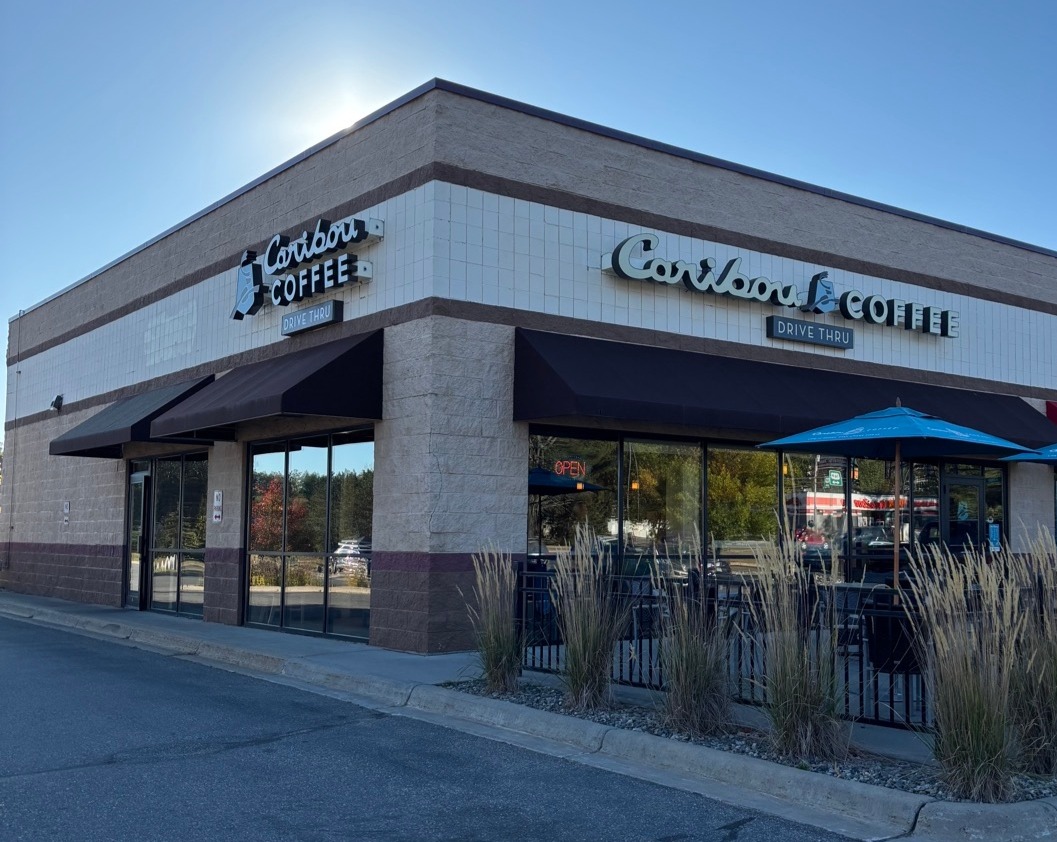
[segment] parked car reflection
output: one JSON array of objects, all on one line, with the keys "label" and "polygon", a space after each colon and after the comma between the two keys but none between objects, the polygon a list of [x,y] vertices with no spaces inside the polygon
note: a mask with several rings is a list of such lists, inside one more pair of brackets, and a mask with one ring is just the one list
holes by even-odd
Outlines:
[{"label": "parked car reflection", "polygon": [[371,540],[367,538],[341,540],[335,552],[332,563],[332,567],[334,575],[348,576],[358,580],[360,579],[367,580],[370,574],[371,560]]}]

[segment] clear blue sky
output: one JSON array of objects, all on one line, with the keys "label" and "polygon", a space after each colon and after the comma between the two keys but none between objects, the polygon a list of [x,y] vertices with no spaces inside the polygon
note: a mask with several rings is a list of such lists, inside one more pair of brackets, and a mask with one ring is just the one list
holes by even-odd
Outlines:
[{"label": "clear blue sky", "polygon": [[1057,249],[1057,3],[1046,0],[976,3],[959,0],[892,0],[888,2],[595,2],[334,2],[98,0],[94,2],[0,0],[4,46],[0,56],[0,242],[7,274],[0,284],[0,315],[7,319],[95,270],[331,134],[435,76],[722,158],[1047,247]]}]

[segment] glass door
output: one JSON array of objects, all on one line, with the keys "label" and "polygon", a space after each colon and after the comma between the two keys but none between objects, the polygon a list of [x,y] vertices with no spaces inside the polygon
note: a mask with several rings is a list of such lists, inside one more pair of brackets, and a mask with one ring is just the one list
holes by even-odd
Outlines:
[{"label": "glass door", "polygon": [[144,558],[149,542],[148,534],[149,490],[150,476],[149,471],[140,470],[132,473],[130,477],[127,545],[128,549],[127,557],[126,578],[127,588],[126,605],[133,607],[144,608],[149,602],[149,598],[145,597],[146,585]]},{"label": "glass door", "polygon": [[943,491],[943,509],[946,516],[942,531],[942,539],[955,554],[974,548],[978,550],[987,547],[986,519],[983,515],[986,510],[986,483],[984,478],[958,476],[949,478],[945,481]]}]

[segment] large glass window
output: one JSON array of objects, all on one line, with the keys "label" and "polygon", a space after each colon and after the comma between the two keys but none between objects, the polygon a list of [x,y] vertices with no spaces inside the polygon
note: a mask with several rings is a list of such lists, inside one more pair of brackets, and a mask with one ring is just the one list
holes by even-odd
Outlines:
[{"label": "large glass window", "polygon": [[702,451],[699,444],[642,441],[629,439],[624,442],[624,471],[626,495],[623,518],[623,529],[627,572],[644,573],[649,569],[645,562],[656,557],[666,566],[685,572],[689,559],[701,555],[702,485]]},{"label": "large glass window", "polygon": [[911,500],[905,502],[910,510],[910,535],[907,536],[908,540],[912,535],[914,542],[921,543],[923,534],[927,535],[938,522],[939,514],[940,482],[939,467],[934,464],[915,463],[907,468],[911,478]]},{"label": "large glass window", "polygon": [[373,512],[373,443],[363,431],[257,444],[251,447],[251,478],[249,526],[249,586],[246,622],[300,631],[367,639],[369,626],[371,535]]},{"label": "large glass window", "polygon": [[331,452],[330,515],[328,587],[327,622],[330,633],[367,639],[369,627],[370,567],[373,506],[373,443],[354,436],[335,436]]},{"label": "large glass window", "polygon": [[251,453],[251,479],[248,546],[249,582],[249,594],[246,615],[247,623],[279,626],[281,622],[282,551],[285,528],[285,496],[286,454],[285,443],[253,445]]},{"label": "large glass window", "polygon": [[[849,581],[864,581],[882,583],[893,576],[894,536],[894,462],[874,459],[857,459],[851,461],[852,483],[850,530],[850,556],[844,572]],[[900,539],[902,558],[909,560],[911,535],[917,535],[930,517],[935,519],[938,493],[936,473],[923,464],[915,469],[904,461],[901,478]],[[927,498],[928,506],[911,513],[910,498],[921,494],[923,503]],[[912,476],[916,487],[910,486]]]},{"label": "large glass window", "polygon": [[615,440],[594,439],[539,435],[531,438],[530,467],[529,482],[528,543],[530,560],[545,560],[556,552],[570,548],[577,524],[587,522],[597,536],[615,550],[618,537],[617,495],[618,479],[618,448]]},{"label": "large glass window", "polygon": [[761,541],[774,541],[779,533],[779,515],[777,477],[777,458],[775,454],[746,448],[728,448],[709,446],[708,451],[708,494],[707,521],[709,554],[713,564],[720,570],[736,572],[750,572],[755,566],[755,551]]},{"label": "large glass window", "polygon": [[150,557],[151,587],[151,608],[200,617],[203,612],[204,582],[204,559],[207,495],[207,453],[157,459],[153,465],[154,486]]},{"label": "large glass window", "polygon": [[[903,569],[923,546],[939,543],[983,546],[1005,534],[1004,473],[1000,467],[949,463],[901,463],[900,498],[894,499],[894,462],[820,454],[776,453],[745,446],[723,446],[702,442],[650,440],[628,435],[580,437],[535,431],[530,438],[529,502],[527,540],[529,564],[547,564],[556,552],[568,548],[577,525],[586,521],[611,548],[624,573],[645,573],[655,558],[678,576],[693,552],[700,551],[711,570],[750,573],[756,569],[756,551],[788,530],[809,570],[853,581],[885,582],[892,579],[895,542],[899,541]],[[894,528],[896,505],[899,509],[899,535]]]}]

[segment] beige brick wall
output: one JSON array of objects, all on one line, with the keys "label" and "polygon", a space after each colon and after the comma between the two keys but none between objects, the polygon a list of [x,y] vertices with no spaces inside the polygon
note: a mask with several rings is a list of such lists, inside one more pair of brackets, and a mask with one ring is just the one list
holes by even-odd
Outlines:
[{"label": "beige brick wall", "polygon": [[439,553],[473,553],[487,540],[495,538],[503,549],[524,553],[527,503],[528,425],[513,422],[513,328],[440,317],[431,317],[386,329],[382,421],[375,427],[375,547],[393,551]]},{"label": "beige brick wall", "polygon": [[[99,407],[80,413],[60,413],[35,423],[8,430],[5,442],[2,496],[2,521],[7,540],[16,542],[115,545],[124,544],[124,493],[126,478],[125,462],[118,460],[48,455],[49,442],[98,412]],[[63,501],[70,501],[69,525],[64,525]]]},{"label": "beige brick wall", "polygon": [[1012,521],[1007,527],[1012,549],[1016,552],[1025,552],[1038,535],[1040,527],[1052,535],[1055,528],[1055,478],[1053,466],[1023,463],[1012,465],[1009,470],[1009,510],[1012,514]]},{"label": "beige brick wall", "polygon": [[[211,548],[240,549],[244,543],[244,510],[245,456],[246,446],[241,442],[216,442],[210,450],[208,472],[206,545]],[[218,490],[223,493],[222,518],[221,523],[214,523],[212,517],[213,492]]]},{"label": "beige brick wall", "polygon": [[[204,612],[206,622],[218,622],[234,625],[239,623],[244,596],[242,572],[244,561],[244,495],[245,445],[240,442],[218,442],[211,448],[208,469]],[[212,511],[214,492],[219,490],[223,494],[221,523],[214,523]]]},{"label": "beige brick wall", "polygon": [[[94,410],[86,413],[61,413],[7,432],[4,451],[4,479],[0,494],[0,523],[4,544],[0,558],[0,586],[24,592],[73,600],[116,605],[121,603],[124,536],[125,462],[116,460],[47,456],[50,441],[91,415]],[[64,502],[70,502],[68,523],[64,522]]]},{"label": "beige brick wall", "polygon": [[372,577],[371,643],[384,647],[423,652],[439,652],[470,648],[472,642],[464,595],[473,587],[468,557],[490,540],[516,555],[525,552],[527,505],[528,425],[513,422],[513,328],[435,316],[388,328],[385,334],[383,420],[375,426],[374,571]]}]

